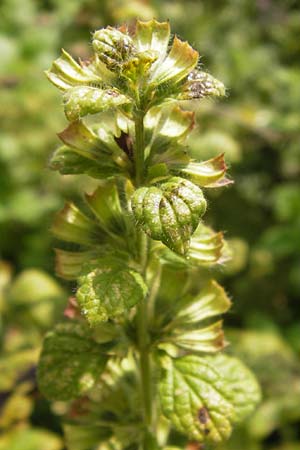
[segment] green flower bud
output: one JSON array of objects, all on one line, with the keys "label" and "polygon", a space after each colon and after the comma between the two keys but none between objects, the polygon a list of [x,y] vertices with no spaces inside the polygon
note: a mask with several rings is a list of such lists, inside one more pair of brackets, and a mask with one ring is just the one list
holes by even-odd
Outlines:
[{"label": "green flower bud", "polygon": [[178,177],[174,177],[163,183],[158,187],[143,187],[135,191],[132,200],[132,207],[135,218],[145,233],[147,233],[152,239],[161,241],[176,253],[185,254],[189,247],[190,237],[197,227],[202,216],[205,212],[206,208],[206,203],[201,189],[187,180]]},{"label": "green flower bud", "polygon": [[122,32],[117,29],[111,27],[107,27],[107,28],[96,31],[93,36],[93,47],[100,60],[106,65],[109,70],[116,70],[121,67],[122,63],[126,62],[132,56],[137,52],[133,44],[133,42],[130,36]]},{"label": "green flower bud", "polygon": [[210,96],[225,96],[225,89],[224,84],[209,74],[208,73],[196,70],[193,70],[188,76],[186,84],[184,86],[184,92],[181,96],[182,99],[198,99]]}]

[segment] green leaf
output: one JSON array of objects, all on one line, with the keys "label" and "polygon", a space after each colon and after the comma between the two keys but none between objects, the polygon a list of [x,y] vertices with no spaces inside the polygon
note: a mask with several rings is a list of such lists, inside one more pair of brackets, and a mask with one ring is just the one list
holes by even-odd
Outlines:
[{"label": "green leaf", "polygon": [[163,372],[160,387],[160,394],[163,412],[177,430],[198,441],[203,442],[207,441],[216,444],[228,439],[231,433],[233,424],[242,421],[253,410],[260,398],[260,391],[257,383],[251,372],[237,359],[220,354],[212,357],[185,356],[174,360],[168,357],[162,358]]},{"label": "green leaf", "polygon": [[28,372],[31,368],[35,366],[37,357],[38,355],[36,350],[29,349],[11,353],[5,353],[3,352],[0,358],[0,391],[8,391],[12,390],[24,373]]},{"label": "green leaf", "polygon": [[189,181],[175,177],[156,187],[143,187],[135,191],[132,200],[132,207],[134,215],[138,223],[145,232],[154,240],[160,240],[171,249],[180,254],[185,254],[188,250],[190,238],[206,209],[206,202],[200,189]]},{"label": "green leaf", "polygon": [[101,86],[102,84],[102,79],[99,73],[96,73],[95,67],[93,63],[88,65],[81,66],[63,49],[61,57],[54,61],[50,70],[46,72],[47,77],[53,84],[61,90],[65,91],[75,86],[95,84]]},{"label": "green leaf", "polygon": [[88,424],[82,425],[74,424],[64,424],[64,433],[66,441],[67,447],[70,450],[87,450],[91,448],[95,448],[100,442],[107,441],[111,436],[111,432],[110,428],[101,426],[94,424]]},{"label": "green leaf", "polygon": [[232,422],[235,414],[234,407],[226,397],[226,393],[224,393],[224,383],[218,371],[205,358],[201,358],[197,356],[187,356],[174,360],[168,357],[164,357],[163,362],[163,371],[162,378],[160,382],[160,395],[163,412],[177,430],[185,434],[190,438],[202,442],[207,441],[218,443],[229,438],[232,430]]},{"label": "green leaf", "polygon": [[[33,399],[29,394],[34,388],[34,384],[30,381],[26,383],[20,383],[20,385],[14,386],[12,392],[7,392],[1,393],[1,409],[0,424],[1,430],[8,429],[13,426],[17,423],[23,423],[30,419],[34,406]],[[24,376],[24,372],[22,372],[20,377]]]},{"label": "green leaf", "polygon": [[19,274],[15,279],[8,292],[9,301],[16,305],[27,305],[41,303],[45,301],[56,302],[65,295],[58,283],[46,273],[40,270],[34,269],[26,269]]},{"label": "green leaf", "polygon": [[69,121],[74,121],[88,114],[94,114],[129,103],[130,101],[126,96],[122,94],[116,89],[101,89],[85,86],[80,87],[75,87],[68,90],[64,95],[65,114]]},{"label": "green leaf", "polygon": [[63,450],[63,443],[60,436],[53,433],[48,430],[37,428],[19,427],[21,428],[16,427],[12,431],[3,434],[0,438],[0,450]]},{"label": "green leaf", "polygon": [[232,181],[226,178],[225,175],[227,168],[224,159],[224,153],[214,158],[200,163],[191,161],[187,164],[176,164],[172,165],[171,170],[174,174],[188,179],[199,186],[204,187],[211,187],[209,188],[225,186],[232,183]]},{"label": "green leaf", "polygon": [[107,357],[101,353],[101,346],[94,341],[90,331],[85,324],[74,322],[60,324],[52,331],[46,335],[43,346],[38,368],[38,381],[41,392],[49,399],[65,401],[78,397],[93,387],[104,368],[106,363]]},{"label": "green leaf", "polygon": [[113,260],[103,259],[98,262],[96,268],[87,267],[84,274],[79,279],[79,288],[77,292],[77,297],[83,313],[91,325],[96,325],[109,319],[119,318],[127,312],[134,306],[142,300],[146,294],[147,288],[140,274],[121,263]]},{"label": "green leaf", "polygon": [[254,410],[256,406],[261,400],[261,391],[257,381],[253,374],[239,359],[221,353],[215,356],[206,358],[218,371],[221,375],[225,383],[227,397],[234,406],[235,412],[234,422],[238,423],[244,421]]}]

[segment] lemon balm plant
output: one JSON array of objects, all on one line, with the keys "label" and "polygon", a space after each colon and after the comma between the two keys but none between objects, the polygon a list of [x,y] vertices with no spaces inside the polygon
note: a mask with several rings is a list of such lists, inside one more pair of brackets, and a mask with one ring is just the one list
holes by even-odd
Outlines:
[{"label": "lemon balm plant", "polygon": [[65,50],[47,73],[49,80],[62,91],[65,114],[70,124],[59,136],[63,144],[53,154],[50,165],[62,174],[86,174],[98,180],[95,192],[86,194],[81,207],[69,202],[56,216],[52,229],[55,236],[66,243],[56,250],[56,274],[67,280],[77,280],[77,292],[68,309],[69,319],[59,324],[45,337],[38,370],[40,390],[51,400],[64,402],[64,426],[68,448],[75,450],[102,449],[153,449],[184,448],[190,441],[214,446],[229,438],[235,424],[245,419],[259,400],[259,388],[251,372],[238,360],[221,352],[225,345],[220,316],[230,308],[230,301],[222,287],[208,276],[214,266],[225,263],[229,253],[221,235],[202,223],[206,208],[205,190],[229,184],[223,155],[208,161],[195,161],[190,158],[185,142],[194,122],[194,114],[183,109],[184,101],[224,95],[224,84],[199,69],[199,55],[190,45],[175,36],[170,43],[170,24],[153,21],[137,23],[134,30],[107,27],[93,33],[93,57],[88,61],[76,62]]}]

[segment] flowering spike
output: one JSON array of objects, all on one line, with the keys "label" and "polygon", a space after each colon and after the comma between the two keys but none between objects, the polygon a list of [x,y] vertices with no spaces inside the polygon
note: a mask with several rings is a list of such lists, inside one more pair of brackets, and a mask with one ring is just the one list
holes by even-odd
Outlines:
[{"label": "flowering spike", "polygon": [[[229,184],[223,154],[207,161],[191,159],[186,137],[194,126],[194,113],[178,107],[178,100],[197,100],[207,97],[220,97],[226,92],[223,84],[210,75],[198,69],[199,52],[175,36],[170,45],[170,27],[168,22],[161,23],[153,19],[147,22],[137,21],[135,27],[109,27],[95,31],[92,40],[93,54],[89,61],[77,63],[65,50],[46,73],[51,82],[62,91],[66,117],[70,123],[58,136],[64,144],[54,152],[49,165],[64,174],[85,174],[94,178],[95,191],[84,196],[85,201],[81,208],[70,202],[57,215],[51,228],[55,236],[66,243],[66,248],[56,249],[56,272],[60,277],[77,282],[76,302],[66,311],[67,320],[46,337],[39,365],[39,383],[43,392],[51,399],[65,401],[77,399],[68,409],[68,419],[75,415],[79,425],[71,439],[75,425],[67,427],[68,441],[77,445],[77,437],[83,428],[91,447],[122,449],[171,448],[168,439],[172,427],[187,437],[185,443],[182,437],[181,448],[186,447],[188,439],[197,439],[201,447],[207,441],[215,445],[229,437],[234,424],[251,412],[259,399],[259,388],[251,373],[237,360],[217,353],[227,345],[220,316],[230,308],[230,301],[223,289],[214,280],[207,283],[203,268],[211,269],[227,261],[231,254],[221,232],[215,232],[202,223],[207,204],[201,188],[213,188]],[[162,421],[167,429],[161,436],[156,425]],[[84,400],[81,417],[73,409]],[[82,449],[87,444],[81,440]]]}]

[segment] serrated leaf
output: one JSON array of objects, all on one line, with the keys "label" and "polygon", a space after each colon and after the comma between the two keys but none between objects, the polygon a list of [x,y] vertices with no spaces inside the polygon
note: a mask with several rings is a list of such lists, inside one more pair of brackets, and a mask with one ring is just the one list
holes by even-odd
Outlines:
[{"label": "serrated leaf", "polygon": [[254,410],[256,406],[261,400],[261,391],[257,381],[253,373],[237,358],[221,353],[212,357],[207,357],[207,361],[210,361],[222,376],[225,383],[226,392],[227,397],[234,406],[235,412],[234,422],[238,423],[244,421]]},{"label": "serrated leaf", "polygon": [[232,181],[225,177],[225,174],[227,169],[224,158],[224,154],[221,155],[206,161],[200,163],[191,161],[187,164],[174,164],[171,168],[171,170],[174,174],[188,179],[199,186],[204,187],[219,187],[227,185],[232,183]]},{"label": "serrated leaf", "polygon": [[224,383],[218,371],[205,358],[201,358],[197,356],[187,356],[174,360],[168,357],[164,357],[163,362],[163,372],[160,384],[160,395],[163,412],[177,430],[185,434],[190,438],[201,442],[208,441],[215,443],[221,442],[225,440],[230,436],[232,428],[232,422],[235,414],[234,407],[226,397],[224,393]]},{"label": "serrated leaf", "polygon": [[160,240],[171,249],[180,254],[185,254],[188,250],[190,238],[206,209],[206,202],[201,191],[198,187],[186,180],[175,177],[156,187],[143,187],[135,191],[132,200],[132,209],[137,222],[146,233],[154,240]]},{"label": "serrated leaf", "polygon": [[101,351],[101,346],[94,341],[89,330],[85,324],[74,322],[60,324],[52,331],[46,335],[43,346],[38,368],[38,380],[40,389],[45,396],[52,400],[59,400],[63,401],[78,397],[93,387],[105,366],[107,358]]},{"label": "serrated leaf", "polygon": [[79,288],[77,292],[77,298],[84,314],[91,326],[111,319],[119,318],[126,312],[142,300],[146,294],[147,288],[140,274],[121,263],[111,260],[99,260],[95,268],[86,268],[85,273],[79,279]]},{"label": "serrated leaf", "polygon": [[162,361],[163,367],[163,373],[160,385],[160,395],[163,411],[166,416],[177,430],[200,442],[210,442],[216,444],[228,439],[231,433],[233,424],[242,421],[254,408],[260,397],[258,385],[253,375],[239,360],[221,354],[213,357],[186,356],[174,360],[165,356]]},{"label": "serrated leaf", "polygon": [[95,84],[101,86],[102,84],[102,79],[99,73],[96,73],[95,68],[93,63],[91,64],[82,66],[75,61],[65,50],[62,50],[62,54],[61,57],[54,61],[49,71],[46,71],[46,74],[49,80],[57,87],[61,90],[65,91],[75,86],[82,85],[86,85]]},{"label": "serrated leaf", "polygon": [[115,89],[102,89],[86,86],[76,87],[67,90],[64,96],[64,107],[66,116],[69,121],[74,121],[89,114],[94,114],[126,104],[130,102],[128,98]]}]

